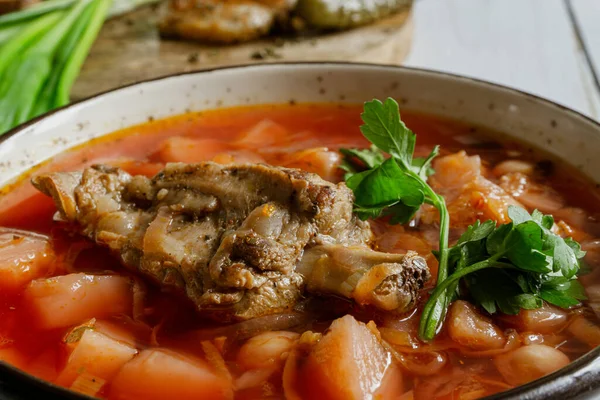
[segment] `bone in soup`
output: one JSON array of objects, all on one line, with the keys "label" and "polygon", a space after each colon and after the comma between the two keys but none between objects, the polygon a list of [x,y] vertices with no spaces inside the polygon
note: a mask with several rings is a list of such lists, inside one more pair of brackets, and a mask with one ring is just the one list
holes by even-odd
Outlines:
[{"label": "bone in soup", "polygon": [[125,129],[61,154],[2,191],[0,206],[0,359],[33,375],[84,394],[111,399],[276,399],[457,399],[475,399],[527,383],[559,369],[600,344],[598,304],[600,296],[598,190],[574,170],[534,150],[481,129],[432,116],[403,112],[401,123],[396,103],[390,99],[358,106],[326,105],[270,105],[225,109],[188,114]]}]

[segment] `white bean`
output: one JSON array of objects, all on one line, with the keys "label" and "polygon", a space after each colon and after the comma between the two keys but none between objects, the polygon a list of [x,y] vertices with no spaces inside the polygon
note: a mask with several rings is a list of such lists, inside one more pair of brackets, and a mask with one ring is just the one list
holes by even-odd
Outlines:
[{"label": "white bean", "polygon": [[498,356],[494,360],[497,369],[508,383],[514,385],[521,385],[534,380],[551,373],[569,364],[570,360],[564,353],[552,347],[535,343],[534,345],[525,346]]},{"label": "white bean", "polygon": [[454,302],[451,307],[448,317],[448,332],[451,338],[456,342],[462,345],[475,350],[484,350],[497,349],[501,348],[505,345],[506,339],[503,333],[497,326],[492,323],[490,319],[478,313],[474,306],[465,301],[458,300]]},{"label": "white bean", "polygon": [[505,317],[505,320],[515,326],[516,329],[522,332],[531,332],[545,334],[556,332],[566,324],[568,316],[566,311],[545,303],[541,308],[530,310],[521,310],[518,315]]},{"label": "white bean", "polygon": [[493,172],[495,176],[499,177],[506,174],[511,173],[520,173],[526,175],[531,175],[534,171],[534,166],[530,163],[526,161],[518,160],[508,160],[501,162],[494,167]]},{"label": "white bean", "polygon": [[249,339],[241,348],[238,353],[237,360],[239,366],[246,370],[260,368],[272,367],[273,365],[282,361],[285,355],[291,351],[296,341],[299,337],[298,333],[286,331],[271,331],[262,333]]}]

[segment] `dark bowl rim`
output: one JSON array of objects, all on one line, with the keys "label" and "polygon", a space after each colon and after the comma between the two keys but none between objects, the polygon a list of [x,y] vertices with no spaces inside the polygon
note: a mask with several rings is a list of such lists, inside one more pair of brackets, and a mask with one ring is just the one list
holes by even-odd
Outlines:
[{"label": "dark bowl rim", "polygon": [[[225,70],[256,69],[275,67],[316,66],[366,67],[376,69],[385,69],[423,73],[427,75],[449,78],[461,81],[475,83],[493,90],[503,90],[561,110],[582,119],[595,126],[600,134],[600,122],[582,113],[564,105],[537,95],[515,88],[481,79],[433,69],[360,62],[328,61],[283,61],[259,64],[247,63],[164,75],[117,87],[74,102],[41,115],[10,130],[0,137],[0,145],[11,137],[26,133],[28,128],[47,118],[83,103],[120,90],[140,85],[182,76],[193,75]],[[593,390],[600,390],[600,363],[600,346],[555,372],[537,380],[485,398],[483,400],[502,400],[547,399],[565,400],[574,399]],[[29,384],[63,398],[89,400],[94,398],[79,394],[29,374],[5,362],[0,360],[0,376],[9,375],[22,384]],[[0,395],[2,395],[2,386],[0,386]]]}]

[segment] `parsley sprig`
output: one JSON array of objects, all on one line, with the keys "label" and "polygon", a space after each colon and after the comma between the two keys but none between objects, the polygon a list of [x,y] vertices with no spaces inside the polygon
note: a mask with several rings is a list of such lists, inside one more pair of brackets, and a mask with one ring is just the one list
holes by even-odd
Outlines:
[{"label": "parsley sprig", "polygon": [[346,171],[346,184],[355,194],[355,213],[362,219],[390,216],[390,223],[408,223],[424,203],[433,205],[440,213],[440,232],[438,257],[439,266],[436,286],[424,307],[419,326],[419,336],[424,340],[431,340],[439,332],[451,301],[458,296],[467,297],[459,289],[465,286],[472,300],[492,314],[499,310],[507,314],[516,314],[521,309],[532,309],[541,307],[543,301],[565,308],[577,305],[585,298],[583,289],[576,278],[584,253],[578,243],[571,239],[564,239],[552,232],[553,218],[536,211],[531,214],[520,208],[511,206],[508,211],[511,222],[497,227],[494,221],[479,222],[469,227],[452,248],[448,248],[449,217],[444,198],[434,192],[427,182],[427,177],[432,173],[431,162],[438,155],[439,147],[435,147],[426,159],[414,158],[416,135],[401,121],[398,104],[389,97],[385,102],[375,100],[365,103],[362,118],[361,132],[372,144],[371,149],[340,149],[345,158],[340,167]]},{"label": "parsley sprig", "polygon": [[[366,102],[361,117],[364,123],[360,128],[361,132],[374,146],[368,150],[341,150],[347,156],[343,167],[347,170],[346,185],[353,190],[355,197],[355,212],[361,219],[376,218],[383,215],[390,215],[390,223],[406,223],[410,221],[423,203],[432,204],[440,213],[440,225],[438,283],[444,281],[448,275],[448,241],[450,220],[444,198],[436,193],[427,183],[427,177],[431,170],[431,163],[439,152],[439,146],[435,147],[426,159],[417,159],[413,158],[416,141],[416,135],[401,121],[398,103],[389,97],[384,103],[378,100]],[[427,321],[443,321],[451,298],[443,291],[438,295],[431,311],[432,318]],[[433,338],[441,322],[433,325],[429,322],[420,336]],[[359,173],[350,168],[352,157],[359,159],[368,169]],[[390,158],[386,159],[381,152],[389,154]]]},{"label": "parsley sprig", "polygon": [[499,310],[506,314],[517,314],[520,309],[534,309],[542,306],[542,300],[563,308],[579,305],[581,300],[585,299],[584,291],[576,276],[580,269],[581,260],[585,254],[578,243],[569,238],[564,239],[551,231],[554,221],[551,215],[544,215],[536,209],[532,214],[516,206],[509,206],[508,215],[512,222],[496,227],[496,223],[490,220],[470,226],[457,243],[449,252],[449,268],[452,272],[450,276],[437,284],[423,310],[421,324],[435,317],[433,313],[437,298],[447,291],[460,295],[456,292],[459,281],[463,278],[473,300],[491,314]]}]

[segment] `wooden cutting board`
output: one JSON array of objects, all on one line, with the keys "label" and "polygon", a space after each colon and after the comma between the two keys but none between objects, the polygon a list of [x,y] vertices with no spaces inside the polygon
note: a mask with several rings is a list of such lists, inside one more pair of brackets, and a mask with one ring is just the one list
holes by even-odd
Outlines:
[{"label": "wooden cutting board", "polygon": [[351,30],[312,37],[291,39],[273,38],[236,45],[212,46],[191,42],[160,39],[156,24],[159,12],[153,7],[146,7],[121,17],[107,21],[94,45],[72,92],[72,99],[77,100],[124,85],[166,75],[230,65],[284,61],[349,61],[388,64],[400,64],[409,52],[413,28],[410,8],[374,24]]}]

